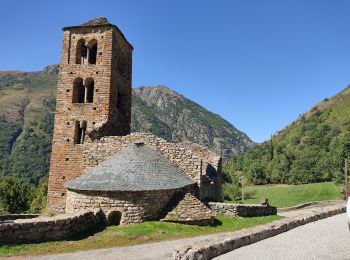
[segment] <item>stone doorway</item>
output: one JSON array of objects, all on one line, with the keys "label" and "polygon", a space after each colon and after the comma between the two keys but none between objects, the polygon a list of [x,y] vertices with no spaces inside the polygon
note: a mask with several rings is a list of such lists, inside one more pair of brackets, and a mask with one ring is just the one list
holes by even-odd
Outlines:
[{"label": "stone doorway", "polygon": [[110,226],[116,226],[120,225],[121,217],[122,217],[122,213],[119,211],[111,211],[108,213],[107,220],[107,225]]}]

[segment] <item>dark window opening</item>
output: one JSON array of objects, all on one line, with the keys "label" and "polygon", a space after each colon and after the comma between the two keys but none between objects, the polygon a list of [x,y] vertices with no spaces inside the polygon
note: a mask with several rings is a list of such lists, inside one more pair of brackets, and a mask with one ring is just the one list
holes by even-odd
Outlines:
[{"label": "dark window opening", "polygon": [[88,45],[88,63],[91,64],[96,64],[97,52],[97,44],[96,40],[91,40]]},{"label": "dark window opening", "polygon": [[117,97],[117,107],[119,110],[122,106],[123,101],[124,97],[120,92],[118,92]]},{"label": "dark window opening", "polygon": [[72,102],[75,103],[84,103],[85,89],[82,78],[78,78],[74,80],[73,85],[73,95]]},{"label": "dark window opening", "polygon": [[74,144],[83,144],[84,142],[86,129],[87,125],[86,121],[81,121],[83,122],[77,121],[76,120],[75,125],[74,140]]},{"label": "dark window opening", "polygon": [[87,60],[87,56],[88,50],[86,46],[85,45],[85,40],[81,39],[80,39],[77,44],[76,55],[76,64],[85,64]]},{"label": "dark window opening", "polygon": [[122,216],[121,212],[117,211],[112,211],[108,214],[107,219],[107,224],[110,225],[116,225],[116,226],[120,225],[121,218]]},{"label": "dark window opening", "polygon": [[94,80],[91,78],[90,78],[86,80],[86,103],[92,103],[93,101],[94,85]]}]

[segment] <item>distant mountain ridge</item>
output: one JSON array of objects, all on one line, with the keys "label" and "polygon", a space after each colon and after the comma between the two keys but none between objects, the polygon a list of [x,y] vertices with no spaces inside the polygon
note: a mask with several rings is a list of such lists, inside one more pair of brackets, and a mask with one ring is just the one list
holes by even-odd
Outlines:
[{"label": "distant mountain ridge", "polygon": [[[0,71],[0,175],[12,174],[24,177],[35,183],[48,174],[49,161],[55,106],[55,98],[57,83],[58,65],[48,66],[43,70],[38,72]],[[142,87],[133,89],[132,124],[132,131],[150,132],[169,141],[178,142],[188,140],[201,144],[220,154],[227,160],[234,154],[246,151],[256,144],[250,140],[248,136],[237,129],[219,116],[208,111],[199,105],[164,86],[155,87]]]}]

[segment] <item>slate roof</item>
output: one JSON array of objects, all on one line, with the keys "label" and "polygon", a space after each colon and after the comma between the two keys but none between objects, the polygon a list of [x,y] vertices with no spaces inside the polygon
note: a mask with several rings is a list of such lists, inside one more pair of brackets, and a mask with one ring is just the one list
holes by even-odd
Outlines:
[{"label": "slate roof", "polygon": [[98,18],[90,20],[89,21],[82,24],[79,26],[98,26],[107,25],[111,25],[108,20],[104,17],[98,17]]},{"label": "slate roof", "polygon": [[95,167],[87,171],[82,175],[73,181],[67,182],[65,186],[69,189],[79,190],[108,191],[140,191],[159,190],[178,189],[196,182],[186,175],[168,159],[155,149],[148,145],[140,143],[138,144],[132,144],[121,150],[121,151]]}]

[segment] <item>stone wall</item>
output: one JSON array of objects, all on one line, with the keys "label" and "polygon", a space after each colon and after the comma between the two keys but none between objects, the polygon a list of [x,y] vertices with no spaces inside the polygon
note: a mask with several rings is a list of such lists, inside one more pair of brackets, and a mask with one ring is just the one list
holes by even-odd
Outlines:
[{"label": "stone wall", "polygon": [[201,159],[189,150],[184,148],[181,144],[171,143],[164,140],[149,133],[133,133],[126,136],[112,136],[104,137],[99,140],[96,140],[84,150],[83,161],[82,166],[84,170],[95,166],[121,150],[123,148],[132,143],[142,142],[151,146],[156,149],[177,166],[186,174],[193,179],[200,185],[202,163]]},{"label": "stone wall", "polygon": [[254,217],[272,215],[276,215],[277,213],[277,208],[273,206],[267,205],[261,205],[239,204],[226,203],[214,202],[208,202],[208,207],[212,210],[214,214],[222,214],[227,216],[242,217]]},{"label": "stone wall", "polygon": [[0,223],[0,244],[5,243],[39,242],[46,241],[67,239],[88,230],[95,228],[103,219],[100,211],[92,212],[94,211],[85,211],[83,212],[76,212],[75,214],[61,215],[53,217],[44,217],[28,219],[19,219],[11,221],[7,221],[4,223]]},{"label": "stone wall", "polygon": [[184,141],[178,144],[189,150],[195,155],[200,158],[202,163],[201,172],[200,199],[210,201],[222,201],[222,159],[219,155],[200,145],[189,141]]},{"label": "stone wall", "polygon": [[121,214],[120,223],[113,223],[116,224],[123,224],[138,223],[147,220],[157,220],[163,212],[166,205],[175,194],[176,190],[151,191],[129,192],[114,192],[80,191],[68,190],[67,194],[66,209],[67,213],[73,213],[82,210],[93,210],[101,208],[108,220],[110,213],[120,212],[118,213]]},{"label": "stone wall", "polygon": [[170,202],[166,207],[168,211],[166,215],[161,221],[193,225],[208,225],[214,223],[214,217],[211,210],[192,194],[190,193],[180,192],[174,196]]}]

